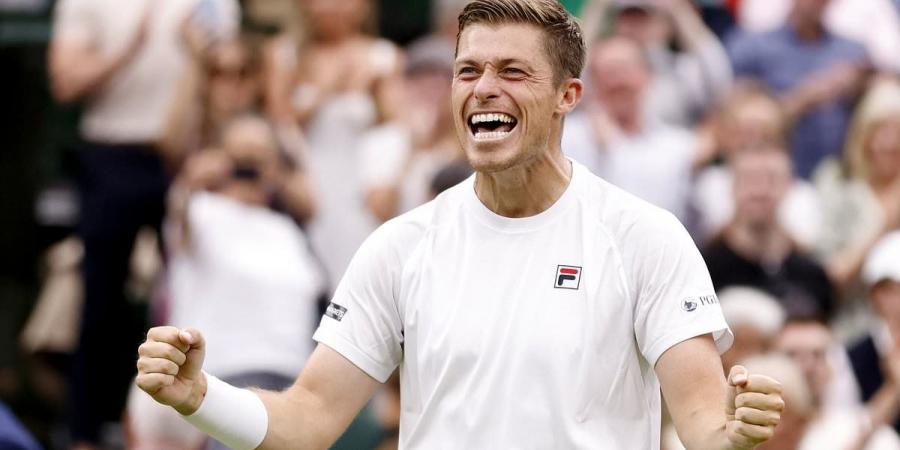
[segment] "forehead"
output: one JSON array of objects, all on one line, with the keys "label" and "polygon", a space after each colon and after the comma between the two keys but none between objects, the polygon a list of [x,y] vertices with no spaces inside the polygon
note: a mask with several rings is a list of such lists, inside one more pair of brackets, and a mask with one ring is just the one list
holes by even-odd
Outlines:
[{"label": "forehead", "polygon": [[474,61],[480,63],[497,63],[507,60],[519,60],[527,63],[536,68],[549,68],[550,64],[547,57],[543,40],[545,36],[544,32],[536,26],[528,24],[511,23],[494,25],[488,24],[475,24],[467,26],[460,34],[457,49],[456,62],[467,61]]}]

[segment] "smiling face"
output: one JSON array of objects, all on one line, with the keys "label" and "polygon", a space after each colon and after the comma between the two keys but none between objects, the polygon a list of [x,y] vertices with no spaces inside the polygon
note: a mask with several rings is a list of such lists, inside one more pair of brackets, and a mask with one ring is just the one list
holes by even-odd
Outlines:
[{"label": "smiling face", "polygon": [[558,151],[563,116],[577,104],[581,94],[581,81],[569,78],[558,83],[544,44],[545,33],[536,26],[512,23],[497,25],[478,24],[467,26],[459,36],[452,87],[452,109],[458,137],[472,167],[478,172],[491,172],[503,170],[530,161],[547,152]]}]

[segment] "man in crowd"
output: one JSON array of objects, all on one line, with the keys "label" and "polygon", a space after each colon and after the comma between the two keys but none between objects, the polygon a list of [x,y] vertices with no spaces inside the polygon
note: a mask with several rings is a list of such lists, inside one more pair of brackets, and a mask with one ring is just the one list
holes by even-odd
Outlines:
[{"label": "man in crowd", "polygon": [[785,151],[778,147],[736,154],[731,161],[733,176],[733,193],[735,200],[735,214],[730,224],[703,251],[716,290],[735,285],[754,286],[769,293],[780,301],[789,314],[817,315],[824,318],[830,315],[834,306],[833,292],[824,269],[800,251],[788,232],[780,225],[777,213],[791,183],[791,163]]},{"label": "man in crowd", "polygon": [[750,449],[771,436],[783,406],[778,382],[737,366],[725,380],[718,354],[732,340],[701,258],[688,234],[672,215],[620,191],[564,157],[560,148],[563,119],[581,99],[584,46],[579,26],[556,0],[475,0],[462,12],[452,91],[452,107],[457,135],[477,175],[439,195],[435,200],[383,225],[362,245],[341,282],[314,338],[320,343],[295,384],[283,393],[236,389],[201,371],[205,343],[198,329],[153,328],[139,351],[137,384],[160,402],[172,406],[197,426],[237,449],[327,448],[398,365],[403,389],[399,447],[410,448],[652,448],[660,446],[660,388],[674,408],[672,414],[680,436],[690,449]]},{"label": "man in crowd", "polygon": [[592,79],[593,96],[588,98],[583,112],[575,114],[567,122],[562,145],[567,154],[607,181],[686,220],[691,171],[694,161],[696,142],[694,135],[686,129],[661,122],[646,112],[645,101],[653,77],[653,73],[638,42],[626,37],[613,37],[595,43],[592,49],[589,68]]},{"label": "man in crowd", "polygon": [[779,96],[791,121],[795,123],[790,141],[791,152],[797,174],[809,179],[821,159],[841,153],[855,98],[860,91],[869,62],[865,49],[859,44],[831,34],[823,25],[823,16],[829,0],[795,0],[786,25],[774,31],[760,34],[748,34],[736,37],[730,44],[729,48],[736,76],[759,79]]}]

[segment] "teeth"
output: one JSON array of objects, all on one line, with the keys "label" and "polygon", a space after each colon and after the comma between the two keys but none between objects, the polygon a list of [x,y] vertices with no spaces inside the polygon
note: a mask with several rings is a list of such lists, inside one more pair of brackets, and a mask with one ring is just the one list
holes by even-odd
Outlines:
[{"label": "teeth", "polygon": [[511,133],[507,131],[495,131],[493,132],[477,132],[474,136],[476,140],[487,140],[500,139],[505,137]]},{"label": "teeth", "polygon": [[495,122],[497,121],[505,123],[512,123],[516,120],[511,116],[507,114],[503,113],[483,113],[473,115],[470,120],[472,124],[476,124],[484,122]]}]

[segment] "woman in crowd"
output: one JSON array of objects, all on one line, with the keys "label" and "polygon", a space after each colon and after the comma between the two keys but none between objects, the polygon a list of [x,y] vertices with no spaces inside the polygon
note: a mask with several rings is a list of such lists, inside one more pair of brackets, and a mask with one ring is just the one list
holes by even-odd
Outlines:
[{"label": "woman in crowd", "polygon": [[873,85],[858,108],[849,132],[843,161],[827,160],[820,167],[814,178],[824,204],[826,225],[817,249],[824,261],[834,284],[852,295],[858,283],[858,275],[865,256],[877,240],[888,231],[900,227],[900,83],[894,80],[884,79]]},{"label": "woman in crowd", "polygon": [[321,197],[321,209],[309,228],[310,237],[334,284],[341,276],[352,255],[377,222],[365,207],[365,194],[360,172],[359,140],[361,135],[374,125],[390,121],[397,116],[402,69],[402,59],[399,50],[388,41],[369,36],[365,31],[374,5],[370,0],[306,0],[297,3],[304,15],[306,35],[302,40],[285,36],[277,38],[269,47],[267,53],[266,108],[268,113],[280,123],[289,123],[301,126],[309,145],[309,172]]}]

